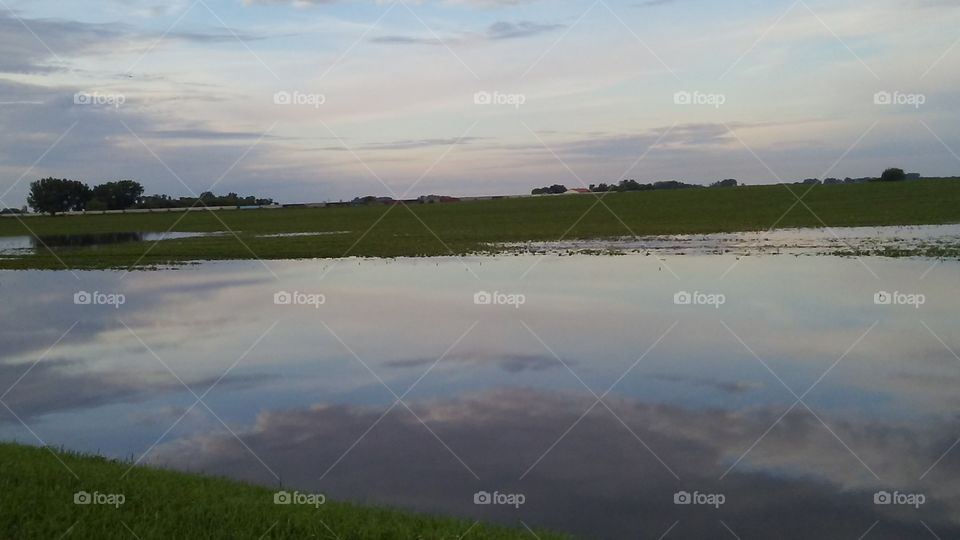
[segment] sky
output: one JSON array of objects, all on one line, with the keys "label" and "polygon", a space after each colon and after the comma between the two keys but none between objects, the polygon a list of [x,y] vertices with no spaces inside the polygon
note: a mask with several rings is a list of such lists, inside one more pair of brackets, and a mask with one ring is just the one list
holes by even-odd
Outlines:
[{"label": "sky", "polygon": [[138,179],[149,193],[191,196],[204,191],[233,192],[291,202],[340,200],[362,195],[394,196],[519,194],[554,182],[577,188],[599,182],[679,180],[703,184],[730,177],[752,185],[811,178],[875,176],[891,165],[931,176],[960,175],[960,0],[773,0],[723,3],[695,0],[91,0],[66,3],[52,0],[0,0],[0,205],[22,207],[31,181],[48,176],[79,179],[91,184],[120,179]]}]

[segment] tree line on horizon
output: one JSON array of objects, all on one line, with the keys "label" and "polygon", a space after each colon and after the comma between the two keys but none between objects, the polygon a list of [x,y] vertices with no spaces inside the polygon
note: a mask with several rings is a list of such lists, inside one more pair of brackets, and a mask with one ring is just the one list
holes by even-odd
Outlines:
[{"label": "tree line on horizon", "polygon": [[144,196],[144,186],[135,180],[110,181],[91,187],[81,181],[55,178],[42,178],[31,183],[27,203],[35,212],[54,214],[74,211],[94,211],[140,209],[186,208],[196,206],[261,206],[274,204],[272,199],[260,199],[253,196],[241,197],[234,192],[220,197],[210,192],[204,192],[198,197],[184,197],[174,198],[168,195],[156,195]]},{"label": "tree line on horizon", "polygon": [[[746,185],[740,183],[735,179],[727,179],[715,182],[707,186],[676,181],[661,181],[650,183],[640,183],[633,179],[627,179],[615,184],[602,183],[589,185],[589,191],[595,193],[620,192],[629,192],[663,190],[717,188],[731,188]],[[884,171],[880,177],[852,178],[848,177],[842,180],[837,178],[829,178],[822,180],[814,178],[804,180],[795,184],[807,185],[820,184],[826,185],[845,184],[850,184],[881,181],[885,182],[904,181],[911,177],[919,178],[919,174],[908,175],[902,168],[889,168]],[[532,189],[531,195],[563,194],[570,191],[564,184],[555,184],[554,185]]]}]

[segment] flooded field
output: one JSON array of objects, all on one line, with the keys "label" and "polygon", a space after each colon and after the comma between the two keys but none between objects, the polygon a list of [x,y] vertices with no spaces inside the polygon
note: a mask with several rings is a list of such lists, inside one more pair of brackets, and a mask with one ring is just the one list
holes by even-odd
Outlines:
[{"label": "flooded field", "polygon": [[[219,262],[154,272],[0,272],[3,356],[0,366],[0,438],[32,444],[48,444],[322,494],[332,498],[567,531],[584,538],[725,537],[835,538],[922,538],[928,526],[944,539],[960,534],[958,411],[960,263],[919,259],[705,255],[700,247],[681,257],[528,255],[482,258]],[[730,239],[739,246],[772,235]],[[785,233],[776,242],[806,243]],[[922,237],[922,230],[910,229],[902,237]]]}]

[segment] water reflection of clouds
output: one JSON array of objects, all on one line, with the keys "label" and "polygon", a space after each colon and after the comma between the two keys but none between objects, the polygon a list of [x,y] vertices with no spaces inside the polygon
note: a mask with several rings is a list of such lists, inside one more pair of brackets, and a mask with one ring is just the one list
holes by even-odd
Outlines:
[{"label": "water reflection of clouds", "polygon": [[[720,513],[741,537],[859,537],[877,518],[884,522],[869,537],[916,537],[919,515],[945,538],[956,532],[957,495],[951,485],[960,457],[947,456],[920,486],[933,501],[915,516],[874,508],[868,495],[879,486],[907,489],[960,435],[956,417],[960,363],[923,327],[925,323],[957,351],[956,263],[944,263],[919,282],[930,261],[868,260],[883,280],[878,284],[856,260],[790,257],[745,259],[721,281],[731,257],[693,257],[670,261],[681,280],[659,271],[653,258],[638,257],[549,257],[521,280],[535,258],[468,259],[480,282],[456,260],[349,261],[336,266],[324,280],[317,262],[271,262],[279,283],[255,262],[213,263],[171,271],[136,273],[81,272],[81,282],[54,272],[2,272],[0,386],[9,387],[74,321],[80,324],[3,399],[51,443],[74,443],[71,430],[86,431],[81,447],[119,455],[142,452],[193,402],[190,395],[122,324],[126,324],[200,394],[274,323],[278,326],[219,384],[209,403],[285,480],[354,499],[509,520],[515,515],[478,512],[469,496],[478,489],[522,490],[529,495],[529,521],[586,532],[601,523],[612,539],[681,522],[677,537],[721,537],[716,513],[677,510],[670,496],[675,489],[724,490],[731,502]],[[183,421],[153,459],[268,483],[271,478],[221,425],[201,416]],[[413,408],[483,479],[479,484],[408,411],[398,406],[320,483],[317,479],[383,412],[394,398],[322,325],[327,324],[398,394],[421,376],[467,328],[479,320],[478,326],[443,358],[408,397]],[[676,320],[680,324],[615,387],[606,401],[680,475],[678,483],[609,412],[597,406],[522,483],[517,478],[591,405],[580,382],[551,353],[551,349],[597,393],[604,391]],[[734,331],[795,391],[802,394],[876,320],[878,325],[805,399],[843,443],[801,407],[786,416],[725,480],[717,479],[795,399],[724,326]],[[924,292],[930,299],[922,310],[878,308],[871,299],[879,289]],[[129,300],[120,310],[72,305],[72,295],[78,289],[124,292]],[[680,289],[724,292],[729,300],[720,310],[673,305],[673,293]],[[476,290],[523,292],[529,300],[520,310],[473,305]],[[272,304],[276,290],[320,292],[329,300],[321,309]],[[879,484],[844,447],[845,442],[884,480]],[[550,349],[543,346],[521,323],[529,325]]]},{"label": "water reflection of clouds", "polygon": [[[779,408],[738,413],[716,410],[692,410],[633,400],[610,400],[610,407],[681,477],[678,482],[613,416],[599,407],[582,419],[522,481],[520,477],[593,402],[584,396],[525,390],[510,390],[410,405],[416,413],[481,479],[477,481],[409,412],[397,407],[365,437],[361,436],[384,413],[382,409],[333,405],[263,412],[251,428],[238,433],[257,455],[297,488],[322,491],[334,497],[511,522],[517,519],[603,538],[621,538],[665,528],[680,519],[679,537],[702,538],[723,536],[718,520],[725,520],[741,537],[822,538],[859,537],[876,519],[884,522],[870,537],[899,538],[916,536],[921,518],[946,537],[960,533],[960,517],[956,513],[960,491],[950,478],[960,470],[960,456],[943,460],[925,483],[917,480],[950,443],[960,424],[956,421],[922,427],[875,422],[856,425],[827,417],[833,431],[880,474],[879,483],[816,418],[798,411],[788,415],[727,478],[718,480],[731,463],[783,413]],[[202,435],[165,444],[153,455],[153,461],[267,483],[272,479],[229,433]],[[916,489],[926,493],[930,502],[918,511],[904,513],[873,505],[873,492],[892,486],[900,490]],[[519,511],[474,507],[471,494],[481,490],[526,493],[528,503]],[[672,493],[682,489],[726,494],[727,504],[718,511],[673,506]],[[362,441],[337,464],[338,459],[360,437]]]}]

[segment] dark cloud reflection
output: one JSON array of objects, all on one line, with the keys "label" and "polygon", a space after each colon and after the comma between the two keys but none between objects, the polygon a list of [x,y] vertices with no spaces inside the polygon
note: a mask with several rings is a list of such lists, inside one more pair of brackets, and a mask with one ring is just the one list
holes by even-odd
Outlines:
[{"label": "dark cloud reflection", "polygon": [[[786,416],[734,471],[721,480],[722,473],[783,411],[759,409],[748,414],[706,410],[697,411],[630,400],[610,400],[610,406],[630,429],[600,405],[592,410],[521,481],[521,477],[590,406],[593,400],[581,396],[511,389],[454,400],[424,402],[410,406],[431,430],[401,406],[379,420],[384,410],[333,405],[261,413],[254,426],[240,434],[249,447],[294,487],[324,492],[337,498],[513,523],[523,522],[568,531],[590,538],[657,538],[677,521],[670,538],[724,538],[723,521],[742,538],[858,538],[878,520],[869,538],[898,539],[923,536],[923,521],[944,538],[960,535],[956,512],[960,498],[954,483],[942,480],[956,474],[960,461],[947,457],[923,483],[916,479],[948,447],[960,424],[955,421],[921,431],[897,424],[859,424],[828,417],[829,431],[812,415],[798,410]],[[273,479],[230,434],[211,434],[165,444],[153,456],[155,463],[211,472],[268,484]],[[923,492],[929,501],[918,510],[873,505],[873,493],[880,489]],[[528,503],[518,510],[473,505],[473,493],[479,490],[524,493]],[[673,494],[679,490],[726,494],[727,503],[719,509],[673,505]],[[840,438],[881,476],[878,482],[837,439]],[[677,479],[644,445],[667,463]],[[453,450],[447,451],[430,430]],[[458,456],[479,478],[458,461]]]}]

